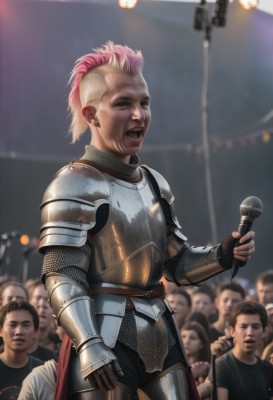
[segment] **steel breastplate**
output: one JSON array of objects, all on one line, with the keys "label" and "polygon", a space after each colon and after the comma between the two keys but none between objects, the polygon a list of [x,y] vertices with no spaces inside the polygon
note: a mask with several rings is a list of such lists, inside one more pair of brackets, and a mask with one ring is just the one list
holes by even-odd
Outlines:
[{"label": "steel breastplate", "polygon": [[166,225],[164,215],[158,199],[150,182],[144,171],[142,180],[138,183],[131,183],[118,179],[106,174],[105,176],[111,188],[111,196],[109,208],[109,216],[106,225],[92,239],[92,253],[88,278],[89,282],[96,283],[108,283],[118,285],[125,285],[144,288],[156,285],[162,276],[166,243]]}]

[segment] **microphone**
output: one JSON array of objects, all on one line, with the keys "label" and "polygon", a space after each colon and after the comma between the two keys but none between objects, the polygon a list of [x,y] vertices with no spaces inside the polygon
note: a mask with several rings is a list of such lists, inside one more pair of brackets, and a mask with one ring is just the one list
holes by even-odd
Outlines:
[{"label": "microphone", "polygon": [[[254,196],[251,196],[244,199],[240,206],[240,213],[241,217],[240,219],[240,223],[238,227],[238,232],[243,236],[248,232],[249,232],[252,226],[253,221],[261,215],[263,211],[263,205],[260,199]],[[239,268],[245,265],[241,261],[234,259],[233,263],[233,267],[232,278],[237,274]],[[235,248],[240,244],[238,239]]]}]

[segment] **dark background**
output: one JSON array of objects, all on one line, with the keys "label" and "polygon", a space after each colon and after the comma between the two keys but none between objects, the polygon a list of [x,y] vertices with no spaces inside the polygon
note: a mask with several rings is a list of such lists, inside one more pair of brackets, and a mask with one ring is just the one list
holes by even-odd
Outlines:
[{"label": "dark background", "polygon": [[[0,7],[0,233],[17,231],[35,238],[39,236],[40,214],[39,206],[45,189],[55,171],[64,164],[82,155],[84,145],[90,142],[89,132],[75,145],[70,144],[71,138],[67,135],[69,120],[67,112],[68,76],[76,59],[93,48],[112,40],[143,51],[145,61],[144,74],[149,86],[152,99],[152,125],[141,154],[141,160],[162,173],[170,183],[176,199],[176,210],[183,229],[191,244],[201,245],[212,241],[208,208],[202,149],[201,98],[203,74],[203,49],[204,33],[193,29],[193,21],[196,4],[144,1],[132,10],[119,9],[116,2],[68,2],[13,0],[2,0]],[[272,180],[272,144],[273,120],[269,114],[273,108],[273,16],[257,10],[246,12],[235,1],[228,6],[227,23],[224,28],[213,27],[209,66],[209,130],[213,195],[219,241],[239,225],[239,205],[244,198],[254,194],[263,201],[264,213],[255,223],[257,251],[247,267],[240,271],[240,276],[253,282],[258,272],[271,268],[271,205],[273,201]],[[12,239],[1,265],[2,273],[21,276],[24,258],[18,239]],[[30,277],[39,276],[42,259],[35,249],[27,258]],[[208,12],[214,12],[212,4]]]}]

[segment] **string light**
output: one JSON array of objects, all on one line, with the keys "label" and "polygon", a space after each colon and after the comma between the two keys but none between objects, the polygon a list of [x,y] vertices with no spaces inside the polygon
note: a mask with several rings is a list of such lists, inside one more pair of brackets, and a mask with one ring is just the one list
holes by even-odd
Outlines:
[{"label": "string light", "polygon": [[254,8],[259,4],[259,0],[238,0],[240,5],[241,5],[242,8],[246,10],[250,10]]},{"label": "string light", "polygon": [[19,240],[21,245],[25,246],[29,245],[30,241],[30,239],[28,235],[26,234],[24,234],[20,236]]},{"label": "string light", "polygon": [[119,3],[119,7],[124,8],[132,9],[133,8],[137,5],[138,1],[139,0],[119,0],[118,5]]}]

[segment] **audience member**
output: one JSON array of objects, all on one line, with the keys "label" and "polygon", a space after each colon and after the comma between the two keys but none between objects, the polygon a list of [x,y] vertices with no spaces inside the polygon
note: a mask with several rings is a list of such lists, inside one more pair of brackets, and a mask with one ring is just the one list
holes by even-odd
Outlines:
[{"label": "audience member", "polygon": [[30,285],[28,289],[29,299],[30,304],[34,306],[38,313],[40,322],[39,329],[38,344],[58,354],[61,342],[55,330],[54,325],[53,312],[48,300],[44,285],[39,281],[35,281]]},{"label": "audience member", "polygon": [[0,307],[4,307],[9,302],[17,300],[18,301],[27,301],[28,299],[28,294],[26,289],[23,284],[17,281],[6,281],[0,288]]},{"label": "audience member", "polygon": [[244,399],[253,400],[270,398],[270,385],[269,376],[273,374],[273,366],[257,357],[256,352],[264,335],[267,323],[267,316],[266,311],[262,305],[254,302],[240,302],[233,310],[230,320],[230,330],[231,334],[234,339],[234,347],[229,351],[220,357],[216,359],[215,371],[217,376],[214,376],[211,368],[208,379],[211,383],[216,378],[217,394],[219,400],[240,400]]},{"label": "audience member", "polygon": [[208,319],[204,313],[200,311],[194,311],[187,315],[187,316],[185,320],[185,323],[190,322],[198,322],[205,330],[210,341],[211,341],[211,337],[210,326]]},{"label": "audience member", "polygon": [[265,308],[267,312],[268,320],[267,327],[264,339],[264,346],[266,346],[272,342],[273,340],[273,303],[268,303],[265,307]]},{"label": "audience member", "polygon": [[[28,295],[27,291],[22,283],[19,282],[14,280],[9,280],[11,281],[7,281],[1,285],[0,290],[0,309],[10,302],[15,300],[20,301],[27,301],[28,299]],[[3,341],[1,336],[0,339],[0,354],[3,350],[3,345],[4,347]]]},{"label": "audience member", "polygon": [[193,321],[191,322],[186,322],[182,327],[180,331],[186,355],[189,362],[192,368],[193,375],[196,383],[200,398],[206,398],[212,390],[212,385],[204,382],[209,372],[211,355],[210,350],[210,342],[206,332],[204,328],[197,322]]},{"label": "audience member", "polygon": [[204,286],[196,287],[193,291],[191,296],[192,302],[192,311],[200,311],[204,313],[211,323],[216,310],[215,303],[215,294],[212,289],[208,286],[206,285],[202,285]]},{"label": "audience member", "polygon": [[171,290],[170,292],[166,294],[166,297],[173,311],[175,319],[179,328],[182,326],[185,320],[186,316],[190,313],[191,309],[191,298],[189,294],[184,289],[176,287],[176,288]]},{"label": "audience member", "polygon": [[210,348],[210,342],[206,332],[204,328],[197,322],[193,321],[194,322],[187,322],[181,327],[180,332],[183,342],[186,355],[191,366],[198,361],[210,362],[211,357]]},{"label": "audience member", "polygon": [[244,300],[246,294],[243,286],[238,283],[234,281],[229,282],[223,282],[218,289],[216,298],[215,302],[218,313],[218,317],[216,321],[211,325],[211,339],[213,343],[216,340],[221,336],[229,336],[229,320],[231,313],[233,309],[236,305]]},{"label": "audience member", "polygon": [[261,357],[262,360],[266,360],[272,364],[273,364],[273,341],[266,346],[264,348],[262,352]]},{"label": "audience member", "polygon": [[55,389],[56,385],[57,365],[56,360],[48,360],[44,364],[33,369],[27,377],[23,381],[21,390],[19,395],[18,400],[54,400]]},{"label": "audience member", "polygon": [[256,279],[256,290],[257,298],[259,303],[265,306],[269,303],[273,303],[273,270],[267,270],[258,275]]},{"label": "audience member", "polygon": [[4,351],[0,355],[0,393],[9,393],[8,398],[14,396],[18,396],[23,379],[30,373],[33,368],[42,364],[42,361],[28,354],[28,350],[33,341],[34,337],[38,334],[39,322],[39,318],[35,309],[28,302],[22,301],[11,301],[2,308],[0,316],[0,334],[3,339],[4,345]]}]

